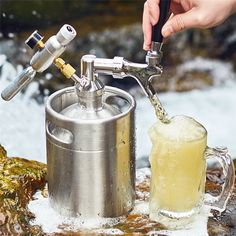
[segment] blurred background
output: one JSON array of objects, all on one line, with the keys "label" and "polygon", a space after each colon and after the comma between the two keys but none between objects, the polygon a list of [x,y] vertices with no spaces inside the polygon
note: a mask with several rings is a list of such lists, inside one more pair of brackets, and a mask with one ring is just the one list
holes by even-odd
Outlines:
[{"label": "blurred background", "polygon": [[[143,38],[141,25],[144,0],[139,0],[5,0],[0,0],[0,92],[9,84],[20,71],[28,65],[33,53],[24,43],[28,36],[36,29],[43,35],[45,40],[58,31],[63,24],[67,23],[72,25],[77,30],[78,35],[68,47],[62,57],[79,71],[80,59],[82,55],[90,53],[98,57],[111,58],[115,56],[121,56],[133,62],[144,62],[146,52],[142,50]],[[203,124],[208,131],[209,145],[214,146],[227,146],[234,157],[236,157],[236,143],[235,139],[236,125],[236,18],[234,14],[220,26],[207,30],[199,30],[193,29],[182,32],[171,38],[167,41],[163,49],[163,61],[164,73],[159,79],[153,82],[155,89],[160,93],[160,99],[170,116],[181,114],[192,116]],[[20,156],[45,162],[44,113],[44,107],[45,101],[50,94],[59,89],[72,85],[71,81],[66,81],[52,65],[50,68],[41,74],[37,74],[36,79],[10,102],[6,102],[0,99],[0,142],[12,156]],[[133,79],[116,80],[109,77],[101,76],[104,83],[124,89],[134,95],[137,101],[136,123],[137,139],[137,167],[147,166],[151,145],[148,135],[148,130],[156,120],[153,109],[137,84]]]}]

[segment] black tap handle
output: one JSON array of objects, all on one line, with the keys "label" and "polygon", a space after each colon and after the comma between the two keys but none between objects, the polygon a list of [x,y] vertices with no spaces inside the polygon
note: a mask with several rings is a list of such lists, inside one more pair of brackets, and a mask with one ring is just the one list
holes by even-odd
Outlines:
[{"label": "black tap handle", "polygon": [[161,32],[163,26],[167,20],[168,15],[170,6],[170,1],[172,0],[160,0],[159,6],[160,10],[160,14],[159,19],[157,24],[153,26],[152,31],[152,40],[153,42],[157,42],[162,43],[163,39]]}]

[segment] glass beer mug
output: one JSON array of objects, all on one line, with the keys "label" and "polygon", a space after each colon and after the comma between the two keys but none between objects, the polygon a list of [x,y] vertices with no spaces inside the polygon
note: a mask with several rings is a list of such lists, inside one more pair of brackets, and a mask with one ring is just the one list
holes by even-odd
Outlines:
[{"label": "glass beer mug", "polygon": [[[171,118],[169,123],[163,123],[159,121],[150,129],[149,134],[153,145],[150,156],[151,170],[151,189],[149,207],[150,218],[168,227],[173,228],[180,226],[184,222],[191,220],[191,217],[199,212],[203,205],[209,205],[211,209],[215,209],[221,212],[225,210],[226,204],[234,185],[234,166],[231,158],[227,152],[227,149],[222,148],[211,148],[207,147],[207,131],[203,126],[192,118],[185,116],[176,116]],[[215,197],[205,193],[206,169],[206,160],[210,158],[216,158],[222,167],[225,177],[225,181],[220,195]]]}]

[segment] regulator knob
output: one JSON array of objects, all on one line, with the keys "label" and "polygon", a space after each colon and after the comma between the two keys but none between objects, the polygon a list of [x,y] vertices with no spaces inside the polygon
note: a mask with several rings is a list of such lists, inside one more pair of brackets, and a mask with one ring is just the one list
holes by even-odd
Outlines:
[{"label": "regulator knob", "polygon": [[39,33],[37,30],[33,32],[25,42],[26,46],[27,45],[32,49],[34,49],[37,44],[39,44],[39,42],[41,42],[43,38],[43,36],[39,34]]}]

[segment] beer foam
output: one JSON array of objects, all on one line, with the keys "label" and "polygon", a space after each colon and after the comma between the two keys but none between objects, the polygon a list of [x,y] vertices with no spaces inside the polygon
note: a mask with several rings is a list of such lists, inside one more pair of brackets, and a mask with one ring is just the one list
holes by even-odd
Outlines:
[{"label": "beer foam", "polygon": [[[154,126],[154,130],[158,135],[155,136],[157,137],[162,137],[168,139],[172,141],[191,141],[203,138],[206,134],[206,130],[205,129],[202,125],[192,118],[187,116],[175,116],[171,118],[169,123],[162,123],[161,121],[157,121],[157,122]],[[152,138],[152,140],[154,136],[153,131],[150,130],[149,134],[150,134]]]}]

